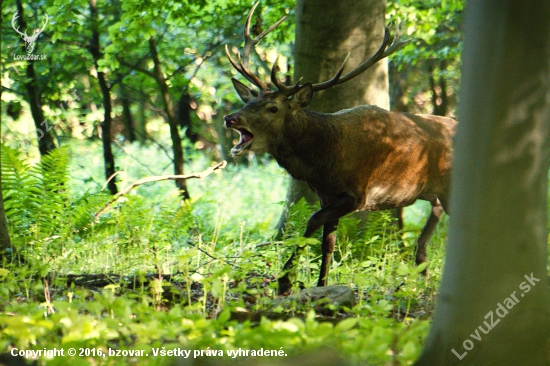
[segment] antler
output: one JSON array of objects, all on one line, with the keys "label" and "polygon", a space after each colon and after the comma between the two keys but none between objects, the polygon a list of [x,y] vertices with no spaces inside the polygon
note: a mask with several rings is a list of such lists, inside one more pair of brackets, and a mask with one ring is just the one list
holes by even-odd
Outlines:
[{"label": "antler", "polygon": [[380,47],[369,59],[358,66],[358,67],[341,77],[342,72],[349,57],[349,52],[336,75],[331,79],[327,81],[313,85],[313,91],[320,91],[345,82],[350,80],[365,71],[383,58],[387,57],[397,51],[411,40],[399,41],[399,34],[397,26],[396,29],[395,36],[391,45],[388,47],[390,35],[389,29],[386,27],[383,41]]},{"label": "antler", "polygon": [[259,0],[251,9],[247,17],[244,28],[244,38],[245,42],[242,55],[239,53],[240,62],[238,64],[231,56],[228,48],[226,44],[225,50],[229,60],[233,67],[248,80],[262,90],[268,89],[267,85],[257,76],[252,73],[248,67],[248,63],[251,49],[267,34],[270,32],[282,22],[286,19],[285,15],[274,24],[255,38],[252,39],[250,35],[250,21],[255,10],[259,3]]},{"label": "antler", "polygon": [[[380,60],[394,53],[411,40],[399,41],[399,34],[397,26],[395,36],[392,43],[388,46],[390,35],[389,29],[385,28],[384,38],[382,44],[376,52],[366,61],[362,63],[356,68],[343,76],[342,75],[345,66],[349,58],[349,52],[348,54],[334,77],[327,81],[312,85],[313,91],[320,91],[348,81],[365,71]],[[245,42],[242,55],[239,52],[239,60],[238,64],[231,56],[227,44],[225,50],[229,60],[233,67],[248,80],[262,91],[268,89],[267,85],[257,76],[252,73],[248,67],[248,63],[251,49],[266,35],[287,18],[284,16],[262,33],[255,38],[251,38],[249,29],[252,16],[259,2],[255,2],[247,17],[244,28],[244,40]],[[271,70],[271,81],[283,95],[290,96],[294,94],[300,87],[301,77],[297,83],[291,86],[286,85],[278,79],[276,75],[277,69],[277,59]]]},{"label": "antler", "polygon": [[300,83],[302,79],[302,78],[299,79],[296,84],[292,86],[288,86],[286,85],[277,78],[276,74],[277,64],[278,58],[277,58],[272,67],[271,72],[271,79],[272,83],[276,86],[280,93],[286,96],[290,96],[294,94],[300,87]]},{"label": "antler", "polygon": [[[312,85],[313,91],[320,91],[345,82],[357,76],[372,66],[380,60],[394,53],[410,41],[411,40],[399,41],[399,33],[397,27],[394,39],[391,45],[388,47],[390,36],[389,28],[385,28],[384,40],[379,48],[369,59],[358,66],[357,68],[342,76],[343,70],[349,58],[350,54],[347,55],[334,77],[327,81]],[[293,86],[288,86],[279,81],[276,76],[275,65],[273,66],[271,74],[271,79],[273,83],[280,91],[282,93],[288,96],[294,94],[299,88],[301,79]]]},{"label": "antler", "polygon": [[27,36],[26,31],[23,33],[19,31],[19,27],[18,25],[16,29],[15,22],[15,21],[18,17],[19,19],[18,12],[19,11],[16,11],[13,16],[12,19],[12,26],[15,31],[22,36]]}]

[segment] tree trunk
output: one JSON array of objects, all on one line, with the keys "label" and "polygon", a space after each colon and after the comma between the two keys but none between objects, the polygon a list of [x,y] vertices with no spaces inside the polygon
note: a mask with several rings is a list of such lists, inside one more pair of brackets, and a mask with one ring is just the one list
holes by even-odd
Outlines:
[{"label": "tree trunk", "polygon": [[177,105],[177,111],[178,109],[177,117],[178,123],[181,128],[185,130],[185,135],[188,140],[193,144],[198,141],[199,135],[193,128],[191,115],[192,109],[190,104],[192,101],[192,99],[188,92],[183,92],[181,95]]},{"label": "tree trunk", "polygon": [[486,0],[469,3],[466,9],[462,83],[459,113],[461,121],[457,130],[450,206],[452,210],[445,268],[432,328],[418,365],[549,365],[550,324],[547,267],[547,197],[550,148],[550,4],[547,0],[511,1]]},{"label": "tree trunk", "polygon": [[[448,111],[448,102],[447,89],[445,79],[440,75],[437,83],[434,75],[435,73],[435,69],[431,64],[428,68],[430,83],[430,87],[432,94],[433,115],[446,116]],[[444,70],[446,62],[444,60],[439,63],[439,70]]]},{"label": "tree trunk", "polygon": [[97,9],[96,0],[89,0],[90,9],[90,13],[92,24],[92,37],[90,45],[90,51],[93,57],[102,96],[102,101],[104,109],[104,119],[101,125],[102,131],[103,155],[104,156],[105,176],[108,181],[107,186],[111,194],[117,194],[116,179],[113,175],[115,172],[115,165],[114,156],[112,152],[111,142],[112,108],[110,94],[110,88],[107,83],[105,76],[98,66],[98,62],[101,58],[99,38]]},{"label": "tree trunk", "polygon": [[[298,0],[296,10],[296,35],[294,55],[295,61],[294,79],[298,80],[302,76],[304,81],[315,83],[331,79],[336,73],[348,53],[351,53],[344,73],[354,68],[374,54],[381,44],[383,39],[385,23],[386,0],[358,1]],[[368,70],[347,83],[316,93],[308,108],[318,112],[335,112],[339,110],[365,104],[373,104],[389,110],[388,73],[387,60],[383,59]],[[291,178],[286,200],[286,206],[276,226],[280,237],[288,216],[288,207],[305,196],[309,203],[317,201],[317,198],[305,183]],[[358,213],[364,221],[368,212]]]},{"label": "tree trunk", "polygon": [[138,117],[136,121],[136,125],[135,134],[137,135],[137,139],[139,143],[143,145],[147,139],[147,117],[145,105],[147,99],[140,94],[138,102]]},{"label": "tree trunk", "polygon": [[[3,201],[2,185],[1,174],[0,177],[0,262],[5,258],[7,253],[12,247],[7,225],[7,219],[5,213]],[[2,90],[0,87],[0,99],[1,101]],[[0,13],[0,25],[2,20],[2,16]]]},{"label": "tree trunk", "polygon": [[217,112],[214,118],[217,120],[213,124],[214,128],[217,135],[217,144],[220,160],[229,160],[230,156],[227,154],[231,150],[232,144],[232,139],[227,135],[234,130],[226,129],[224,126],[223,116],[229,113],[229,110],[224,106],[218,108]]},{"label": "tree trunk", "polygon": [[122,106],[122,120],[124,127],[124,135],[127,140],[131,142],[136,141],[135,124],[131,111],[131,107],[130,98],[126,89],[122,84],[123,75],[118,75],[119,86],[119,90],[120,98]]},{"label": "tree trunk", "polygon": [[[178,126],[173,103],[170,95],[168,89],[158,54],[154,37],[150,37],[149,42],[149,46],[154,65],[154,73],[155,79],[159,87],[165,116],[167,123],[169,124],[173,150],[174,158],[173,162],[175,175],[184,175],[184,169],[183,165],[184,161],[184,155],[181,138],[179,134]],[[176,180],[175,182],[184,199],[190,199],[190,197],[185,180]]]},{"label": "tree trunk", "polygon": [[[39,82],[34,69],[34,60],[28,60],[26,70],[27,81],[24,83],[27,94],[27,98],[31,111],[37,134],[38,145],[41,156],[48,154],[51,151],[56,148],[51,132],[50,133],[51,128],[45,118],[42,109],[42,102],[41,93],[39,87]],[[25,19],[24,10],[20,0],[16,0],[16,4],[19,15],[19,28],[23,30],[28,28]],[[24,51],[25,44],[21,37],[22,47]]]}]

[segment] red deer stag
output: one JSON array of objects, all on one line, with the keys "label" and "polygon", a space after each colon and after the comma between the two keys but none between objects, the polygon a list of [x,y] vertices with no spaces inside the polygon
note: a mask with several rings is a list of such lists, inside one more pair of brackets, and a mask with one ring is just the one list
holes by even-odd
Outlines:
[{"label": "red deer stag", "polygon": [[[226,53],[233,67],[260,90],[259,94],[232,77],[232,82],[237,92],[246,105],[238,111],[224,117],[225,127],[234,129],[240,133],[240,141],[232,150],[233,156],[241,156],[248,151],[267,152],[296,179],[305,181],[319,197],[322,208],[310,217],[303,237],[310,237],[322,226],[322,257],[318,286],[326,286],[329,269],[336,238],[335,232],[340,218],[354,211],[392,209],[410,205],[418,199],[427,200],[432,204],[432,211],[418,241],[416,264],[426,261],[426,244],[443,211],[448,212],[448,203],[452,157],[452,138],[457,122],[447,117],[390,112],[372,105],[365,105],[329,114],[315,112],[304,109],[311,100],[313,93],[345,82],[360,74],[378,61],[397,51],[406,42],[399,42],[397,34],[389,47],[389,32],[387,28],[382,45],[372,57],[347,74],[342,75],[346,60],[332,79],[318,84],[296,82],[293,86],[284,85],[276,76],[276,64],[271,71],[271,81],[277,90],[273,90],[249,69],[248,64],[251,48],[283,21],[285,16],[255,38],[251,39],[249,27],[257,2],[249,13],[244,26],[244,48],[239,62],[234,61],[226,45]],[[291,289],[289,273],[299,252],[297,248],[284,266],[283,272],[278,281],[280,295],[288,293]]]}]

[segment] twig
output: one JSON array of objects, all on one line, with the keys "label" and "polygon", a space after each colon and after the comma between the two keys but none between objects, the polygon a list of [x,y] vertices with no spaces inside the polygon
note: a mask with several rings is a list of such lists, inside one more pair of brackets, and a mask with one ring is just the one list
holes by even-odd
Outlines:
[{"label": "twig", "polygon": [[102,191],[106,189],[109,182],[113,179],[118,175],[122,173],[124,171],[116,171],[110,176],[108,178],[102,187],[101,190]]},{"label": "twig", "polygon": [[268,242],[260,243],[255,245],[255,248],[259,248],[267,246],[272,246],[278,244],[282,244],[285,242],[283,241],[271,241],[273,242]]},{"label": "twig", "polygon": [[118,193],[101,209],[94,215],[93,222],[96,222],[101,214],[109,207],[121,197],[129,192],[136,187],[143,184],[166,180],[174,180],[195,178],[202,179],[211,174],[215,171],[224,168],[227,164],[226,160],[221,162],[212,167],[211,167],[200,173],[194,173],[186,175],[172,175],[154,176],[141,179],[133,183],[126,187]]}]

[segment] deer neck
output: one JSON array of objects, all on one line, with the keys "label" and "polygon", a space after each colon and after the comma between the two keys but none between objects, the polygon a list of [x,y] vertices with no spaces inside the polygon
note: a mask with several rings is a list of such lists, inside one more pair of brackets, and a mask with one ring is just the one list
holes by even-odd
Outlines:
[{"label": "deer neck", "polygon": [[307,181],[317,179],[324,174],[329,167],[331,159],[339,145],[337,142],[341,135],[335,123],[329,117],[329,115],[305,110],[300,110],[290,119],[285,122],[284,134],[280,134],[272,146],[271,153],[275,160],[292,175],[295,179]]}]

